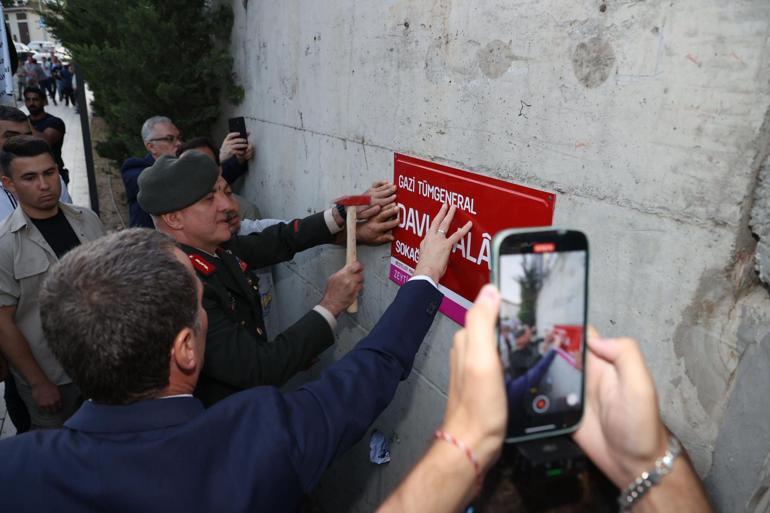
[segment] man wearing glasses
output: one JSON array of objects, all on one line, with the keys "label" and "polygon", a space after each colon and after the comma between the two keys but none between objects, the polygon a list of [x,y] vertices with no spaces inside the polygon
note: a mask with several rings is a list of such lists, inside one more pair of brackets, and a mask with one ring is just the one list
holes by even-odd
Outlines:
[{"label": "man wearing glasses", "polygon": [[[153,164],[161,156],[175,156],[183,141],[180,131],[168,117],[162,116],[153,116],[144,122],[141,131],[141,135],[148,154],[141,158],[131,157],[124,162],[121,168],[121,174],[125,186],[129,212],[129,227],[140,227],[155,228],[151,218],[140,206],[137,201],[138,189],[138,178],[142,171]],[[253,156],[253,149],[246,139],[241,138],[238,133],[229,133],[220,147],[220,162],[222,162],[223,176],[230,184],[247,171],[247,161]]]}]

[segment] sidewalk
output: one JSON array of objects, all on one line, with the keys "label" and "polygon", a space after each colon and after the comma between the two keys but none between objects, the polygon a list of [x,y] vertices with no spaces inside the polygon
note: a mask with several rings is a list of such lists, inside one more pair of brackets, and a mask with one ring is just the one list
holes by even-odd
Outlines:
[{"label": "sidewalk", "polygon": [[[62,158],[66,167],[70,173],[70,181],[68,189],[75,205],[82,205],[90,208],[90,200],[85,160],[83,140],[79,115],[72,106],[66,107],[61,101],[57,107],[50,102],[45,111],[64,120],[66,130],[62,152]],[[22,110],[27,110],[21,106]],[[90,96],[87,92],[90,102]]]}]

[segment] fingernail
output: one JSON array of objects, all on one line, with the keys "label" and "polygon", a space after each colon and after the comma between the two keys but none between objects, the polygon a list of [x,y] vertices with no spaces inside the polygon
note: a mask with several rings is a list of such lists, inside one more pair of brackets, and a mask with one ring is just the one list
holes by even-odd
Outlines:
[{"label": "fingernail", "polygon": [[482,289],[480,293],[480,298],[486,301],[493,301],[497,300],[498,293],[495,287],[490,284],[486,284]]}]

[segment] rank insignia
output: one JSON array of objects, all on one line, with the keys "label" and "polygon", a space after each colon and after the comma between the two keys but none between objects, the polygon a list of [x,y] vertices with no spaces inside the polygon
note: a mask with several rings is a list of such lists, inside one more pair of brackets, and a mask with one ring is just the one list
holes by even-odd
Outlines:
[{"label": "rank insignia", "polygon": [[204,276],[208,276],[215,272],[216,269],[215,266],[198,255],[196,254],[188,254],[189,257],[194,268]]}]

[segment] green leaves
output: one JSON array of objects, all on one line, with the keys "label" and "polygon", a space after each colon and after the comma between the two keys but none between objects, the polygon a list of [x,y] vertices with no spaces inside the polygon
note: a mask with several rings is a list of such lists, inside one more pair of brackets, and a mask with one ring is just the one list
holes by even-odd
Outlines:
[{"label": "green leaves", "polygon": [[110,127],[112,137],[98,148],[101,155],[121,162],[128,154],[141,155],[144,151],[139,131],[144,120],[152,115],[167,115],[174,121],[186,137],[208,135],[210,127],[217,118],[221,99],[239,104],[243,97],[243,89],[233,80],[229,38],[233,21],[232,9],[226,5],[211,6],[204,0],[55,0],[49,3],[49,11],[44,17],[52,33],[69,49],[95,96],[95,105]]}]

